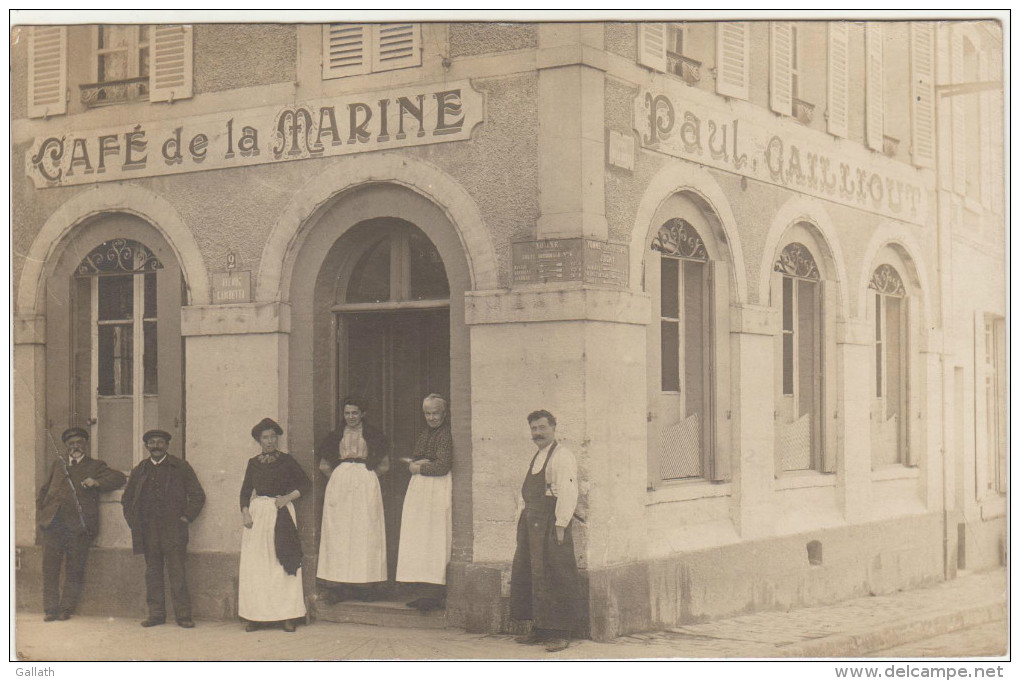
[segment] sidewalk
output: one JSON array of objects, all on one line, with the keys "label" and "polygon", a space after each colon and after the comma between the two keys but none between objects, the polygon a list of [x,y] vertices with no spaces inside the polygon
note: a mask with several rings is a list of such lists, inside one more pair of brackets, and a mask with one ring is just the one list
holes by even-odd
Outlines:
[{"label": "sidewalk", "polygon": [[245,633],[239,621],[199,621],[196,629],[184,630],[171,623],[149,629],[141,628],[137,621],[120,618],[75,617],[65,622],[43,623],[41,613],[17,612],[15,646],[18,658],[27,661],[95,660],[306,660],[369,659],[547,659],[831,657],[856,657],[913,641],[990,622],[999,622],[1006,628],[1006,572],[1001,570],[967,575],[928,588],[882,596],[861,598],[833,605],[782,612],[764,612],[657,632],[625,636],[610,642],[579,641],[563,652],[549,654],[542,647],[518,645],[511,636],[475,634],[453,629],[412,629],[318,622],[287,635],[279,629]]}]

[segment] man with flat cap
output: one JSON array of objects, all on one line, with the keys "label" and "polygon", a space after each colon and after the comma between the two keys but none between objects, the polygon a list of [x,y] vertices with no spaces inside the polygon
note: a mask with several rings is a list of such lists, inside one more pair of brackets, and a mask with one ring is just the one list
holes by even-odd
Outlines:
[{"label": "man with flat cap", "polygon": [[[57,456],[50,466],[37,500],[37,517],[43,540],[43,594],[45,621],[66,620],[73,614],[82,591],[85,567],[89,546],[99,531],[99,493],[113,491],[124,485],[125,475],[109,468],[105,462],[89,457],[89,433],[85,429],[74,427],[64,431],[62,438],[65,450],[64,456]],[[61,596],[59,585],[62,562],[66,564],[63,596]]]},{"label": "man with flat cap", "polygon": [[205,502],[205,494],[191,466],[183,460],[167,453],[171,434],[157,429],[146,432],[142,438],[150,455],[132,470],[122,501],[125,518],[131,529],[134,553],[144,553],[146,564],[146,582],[148,618],[141,623],[144,628],[166,623],[166,610],[164,580],[164,564],[169,578],[175,618],[180,627],[194,628],[185,574],[185,561],[188,538],[188,527],[198,516]]}]

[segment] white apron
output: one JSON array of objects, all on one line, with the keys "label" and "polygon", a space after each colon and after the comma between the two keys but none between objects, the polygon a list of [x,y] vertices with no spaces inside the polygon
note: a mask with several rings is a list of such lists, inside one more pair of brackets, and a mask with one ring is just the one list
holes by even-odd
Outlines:
[{"label": "white apron", "polygon": [[[238,612],[240,617],[248,621],[268,622],[305,617],[306,612],[302,584],[302,573],[300,567],[295,575],[288,575],[276,557],[275,532],[277,513],[274,497],[255,496],[248,507],[254,526],[242,529],[239,577],[239,591]],[[292,504],[288,503],[286,508],[296,523],[295,511]]]},{"label": "white apron", "polygon": [[452,541],[452,480],[450,473],[440,476],[412,475],[403,504],[396,579],[400,582],[421,582],[435,584],[446,584],[446,572],[451,553]]},{"label": "white apron", "polygon": [[360,584],[387,581],[387,571],[385,528],[382,497],[377,475],[360,463],[342,461],[331,475],[325,491],[317,572],[317,577],[334,582]]}]

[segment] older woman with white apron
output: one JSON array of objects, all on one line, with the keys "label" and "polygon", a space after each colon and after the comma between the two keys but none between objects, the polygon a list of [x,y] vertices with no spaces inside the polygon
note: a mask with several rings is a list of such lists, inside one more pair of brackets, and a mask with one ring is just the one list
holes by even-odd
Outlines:
[{"label": "older woman with white apron", "polygon": [[334,603],[353,596],[368,601],[377,599],[376,584],[388,580],[383,501],[378,476],[388,471],[387,440],[383,433],[364,422],[365,410],[362,404],[354,398],[346,398],[343,404],[344,422],[340,430],[331,432],[317,448],[320,471],[329,478],[324,497],[317,575],[325,603]]},{"label": "older woman with white apron", "polygon": [[404,499],[398,556],[397,581],[417,584],[421,597],[406,604],[423,612],[445,607],[446,573],[452,546],[452,487],[451,474],[453,446],[445,399],[434,393],[426,397],[423,403],[424,416],[428,426],[418,437],[409,465],[412,476]]},{"label": "older woman with white apron", "polygon": [[273,419],[265,418],[251,430],[252,437],[261,444],[262,453],[249,459],[240,493],[240,504],[243,524],[240,559],[238,612],[241,619],[247,620],[246,631],[256,631],[263,623],[283,621],[284,631],[295,632],[295,620],[306,616],[301,573],[301,548],[293,502],[309,490],[311,481],[294,458],[278,449],[278,438],[284,431]]}]

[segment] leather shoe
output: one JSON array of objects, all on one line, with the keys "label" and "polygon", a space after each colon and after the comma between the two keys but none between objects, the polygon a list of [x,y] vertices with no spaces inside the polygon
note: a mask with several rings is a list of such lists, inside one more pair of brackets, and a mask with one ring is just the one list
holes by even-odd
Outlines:
[{"label": "leather shoe", "polygon": [[438,599],[432,598],[422,598],[417,607],[420,612],[424,613],[443,609],[444,607],[443,603]]},{"label": "leather shoe", "polygon": [[141,622],[141,626],[146,628],[165,624],[165,620],[153,618],[149,618]]},{"label": "leather shoe", "polygon": [[546,641],[546,651],[551,652],[558,652],[566,649],[569,645],[569,640],[567,639],[554,638]]},{"label": "leather shoe", "polygon": [[252,621],[248,621],[245,626],[245,632],[251,633],[256,631],[260,628],[259,623]]},{"label": "leather shoe", "polygon": [[294,633],[296,630],[296,626],[292,620],[285,620],[283,624],[283,631],[289,633]]},{"label": "leather shoe", "polygon": [[194,621],[190,619],[181,619],[176,622],[180,627],[188,629],[196,627]]},{"label": "leather shoe", "polygon": [[69,620],[72,616],[71,612],[67,611],[61,611],[57,617],[58,620],[63,621]]},{"label": "leather shoe", "polygon": [[44,622],[49,622],[54,621],[58,619],[58,614],[54,613],[46,613],[44,617]]}]

